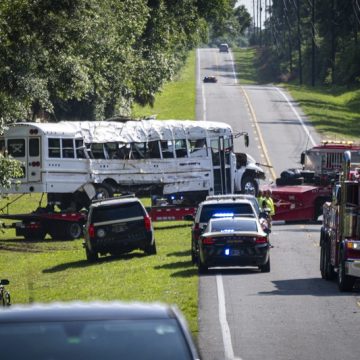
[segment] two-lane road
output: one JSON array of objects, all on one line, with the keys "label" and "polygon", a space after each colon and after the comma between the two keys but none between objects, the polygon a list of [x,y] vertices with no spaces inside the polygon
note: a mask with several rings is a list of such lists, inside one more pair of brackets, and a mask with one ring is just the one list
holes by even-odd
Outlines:
[{"label": "two-lane road", "polygon": [[[207,360],[232,358],[248,360],[255,359],[358,359],[360,355],[360,293],[340,294],[335,283],[321,280],[319,269],[319,224],[297,224],[293,225],[275,225],[270,239],[274,247],[271,251],[271,273],[264,274],[253,268],[210,269],[209,273],[200,277],[199,288],[199,324],[200,328],[199,343],[203,358]],[[267,174],[269,182],[284,169],[299,166],[300,152],[318,142],[320,138],[306,122],[300,110],[287,93],[273,86],[243,86],[237,81],[231,53],[219,53],[217,49],[199,49],[198,54],[198,90],[197,112],[198,118],[210,121],[223,121],[230,124],[235,131],[248,131],[250,136],[250,146],[246,151],[261,163],[271,162],[274,169]],[[202,84],[202,78],[206,75],[217,75],[218,83]],[[245,151],[241,137],[235,145],[237,151]]]}]

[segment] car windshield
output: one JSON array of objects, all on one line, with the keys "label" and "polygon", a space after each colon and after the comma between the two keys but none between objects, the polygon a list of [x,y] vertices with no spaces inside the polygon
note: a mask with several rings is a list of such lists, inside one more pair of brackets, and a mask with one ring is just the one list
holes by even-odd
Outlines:
[{"label": "car windshield", "polygon": [[26,358],[39,360],[52,359],[63,359],[72,360],[85,359],[89,360],[110,359],[141,359],[174,360],[191,359],[191,353],[188,347],[183,334],[176,320],[168,319],[132,320],[117,320],[50,322],[4,323],[0,324],[0,335],[1,343],[5,344],[1,350],[2,358],[22,360]]},{"label": "car windshield", "polygon": [[212,204],[204,205],[200,217],[200,222],[207,222],[215,215],[222,216],[222,215],[226,216],[226,214],[237,215],[254,215],[254,211],[251,205],[247,203],[233,203],[229,204]]},{"label": "car windshield", "polygon": [[91,217],[93,222],[98,222],[115,220],[123,218],[135,217],[145,215],[142,206],[136,202],[132,203],[128,203],[112,205],[108,206],[96,207],[93,208],[93,212]]},{"label": "car windshield", "polygon": [[211,221],[210,227],[210,231],[215,232],[226,232],[245,231],[243,232],[252,231],[258,231],[257,222],[252,219],[219,219],[215,221]]}]

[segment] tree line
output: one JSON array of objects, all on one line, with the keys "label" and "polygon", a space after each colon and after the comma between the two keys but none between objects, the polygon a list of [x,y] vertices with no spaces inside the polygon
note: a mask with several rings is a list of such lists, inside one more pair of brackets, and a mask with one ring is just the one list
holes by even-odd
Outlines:
[{"label": "tree line", "polygon": [[233,13],[235,0],[36,0],[1,0],[0,5],[0,119],[2,123],[24,120],[32,121],[39,117],[56,121],[62,119],[83,119],[92,120],[108,118],[117,115],[128,115],[134,102],[143,105],[153,103],[155,95],[167,80],[172,79],[185,60],[189,50],[201,43],[207,42],[209,29],[213,24],[220,33]]},{"label": "tree line", "polygon": [[[360,0],[267,0],[253,0],[254,6],[253,22],[254,26],[251,30],[252,43],[260,46],[266,62],[263,75],[274,74],[282,81],[281,75],[287,74],[287,78],[296,78],[300,84],[305,83],[315,85],[355,85],[359,83],[360,77],[360,57],[359,36],[360,14]],[[265,21],[263,28],[259,21],[262,17]]]}]

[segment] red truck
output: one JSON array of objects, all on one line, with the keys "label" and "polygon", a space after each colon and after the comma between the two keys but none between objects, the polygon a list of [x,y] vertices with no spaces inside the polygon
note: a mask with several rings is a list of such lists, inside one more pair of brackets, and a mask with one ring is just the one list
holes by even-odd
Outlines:
[{"label": "red truck", "polygon": [[[280,178],[276,179],[276,185],[270,187],[275,206],[277,210],[272,220],[297,221],[316,221],[322,213],[322,208],[324,203],[331,200],[333,183],[338,180],[339,173],[342,169],[342,159],[344,151],[350,151],[355,162],[360,162],[360,146],[348,141],[323,141],[321,144],[305,151],[301,155],[301,159],[302,169],[289,169],[282,172]],[[263,190],[269,187],[262,187]]]},{"label": "red truck", "polygon": [[322,279],[331,280],[337,276],[338,287],[340,291],[351,291],[357,279],[360,279],[360,167],[351,170],[351,153],[347,150],[344,154],[344,167],[338,183],[333,186],[333,192],[332,201],[324,203],[323,212],[323,224],[321,228],[320,243],[321,250],[320,255],[320,268]]}]

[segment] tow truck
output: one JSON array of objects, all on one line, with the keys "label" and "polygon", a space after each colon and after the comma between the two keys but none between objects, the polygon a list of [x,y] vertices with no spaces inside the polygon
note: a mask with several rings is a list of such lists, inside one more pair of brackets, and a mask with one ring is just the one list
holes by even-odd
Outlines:
[{"label": "tow truck", "polygon": [[322,214],[322,208],[324,203],[331,200],[332,194],[332,184],[338,180],[340,171],[342,170],[342,156],[345,151],[349,151],[356,162],[360,162],[360,145],[349,141],[324,140],[321,144],[302,152],[300,160],[302,168],[296,169],[288,169],[282,172],[280,178],[276,179],[276,185],[270,186],[261,186],[262,190],[271,189],[275,207],[275,214],[272,220],[282,220],[287,222],[298,221],[317,221]]},{"label": "tow truck", "polygon": [[333,186],[332,201],[324,203],[323,210],[323,222],[320,234],[320,268],[322,279],[331,280],[335,278],[337,273],[337,281],[340,292],[351,291],[357,279],[360,279],[360,168],[355,165],[351,166],[351,152],[347,150],[344,154],[344,166],[338,183]]}]

